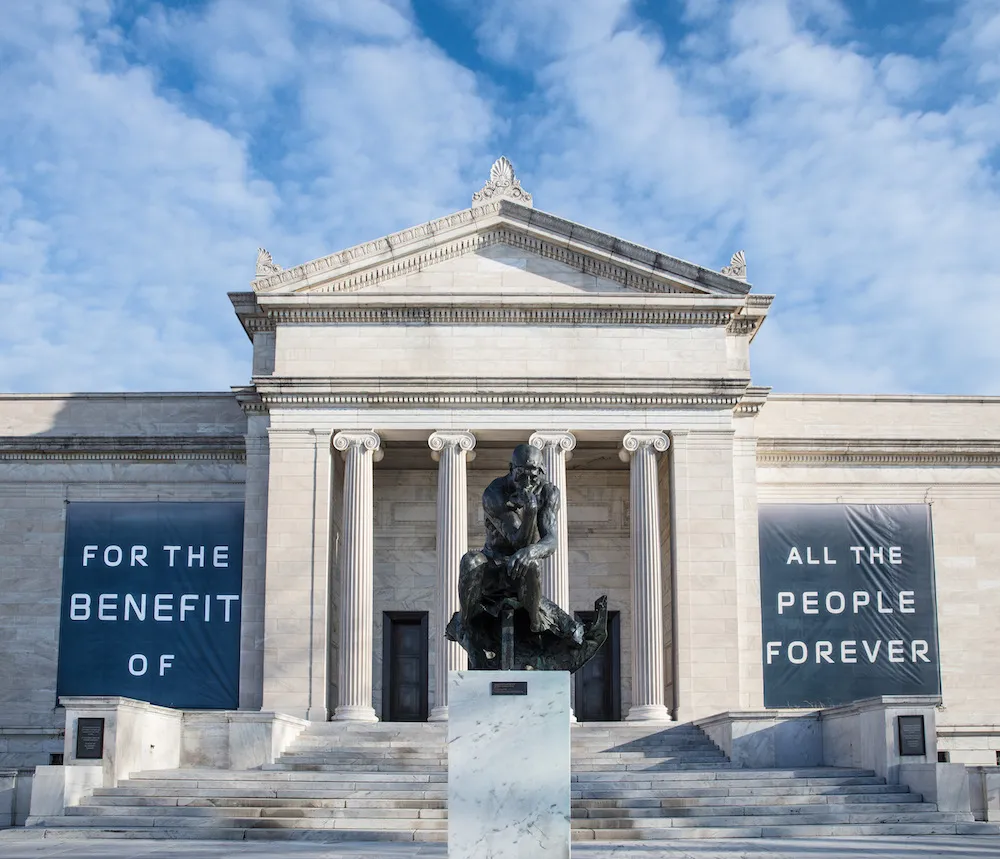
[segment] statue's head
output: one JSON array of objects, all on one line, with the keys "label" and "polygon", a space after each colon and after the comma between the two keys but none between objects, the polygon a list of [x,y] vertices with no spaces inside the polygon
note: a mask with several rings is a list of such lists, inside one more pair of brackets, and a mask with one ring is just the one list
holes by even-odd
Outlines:
[{"label": "statue's head", "polygon": [[510,461],[510,474],[518,488],[529,491],[535,491],[545,477],[545,472],[541,450],[527,444],[519,444],[513,450]]}]

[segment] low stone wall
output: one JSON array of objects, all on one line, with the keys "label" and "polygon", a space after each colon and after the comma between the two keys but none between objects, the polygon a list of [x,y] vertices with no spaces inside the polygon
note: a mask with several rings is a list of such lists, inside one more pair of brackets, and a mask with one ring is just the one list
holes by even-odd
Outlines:
[{"label": "low stone wall", "polygon": [[[67,710],[63,766],[37,766],[31,791],[30,817],[49,817],[63,813],[65,807],[77,804],[99,787],[114,787],[135,772],[186,767],[213,767],[236,770],[254,769],[275,761],[308,724],[305,720],[271,712],[213,711],[184,711],[155,706],[143,701],[118,697],[61,698],[60,703]],[[104,743],[101,758],[89,759],[76,757],[80,718],[100,718],[104,720]],[[4,779],[0,775],[0,827],[4,822]]]},{"label": "low stone wall", "polygon": [[1000,766],[968,766],[967,770],[972,813],[976,820],[995,822],[1000,821]]}]

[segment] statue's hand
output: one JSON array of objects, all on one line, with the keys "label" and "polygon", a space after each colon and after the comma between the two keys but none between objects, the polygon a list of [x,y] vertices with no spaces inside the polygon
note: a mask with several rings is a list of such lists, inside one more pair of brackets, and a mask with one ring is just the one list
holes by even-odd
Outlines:
[{"label": "statue's hand", "polygon": [[535,513],[539,510],[540,501],[539,496],[530,490],[526,491],[519,490],[514,496],[513,500],[516,505],[521,508],[527,513]]},{"label": "statue's hand", "polygon": [[508,558],[507,563],[508,570],[514,577],[518,578],[522,576],[529,570],[536,558],[533,545],[518,550]]}]

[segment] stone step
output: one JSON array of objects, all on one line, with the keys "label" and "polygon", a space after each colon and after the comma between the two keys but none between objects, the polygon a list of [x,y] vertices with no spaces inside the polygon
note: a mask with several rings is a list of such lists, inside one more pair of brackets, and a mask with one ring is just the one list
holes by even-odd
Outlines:
[{"label": "stone step", "polygon": [[339,818],[310,818],[287,816],[254,817],[250,816],[234,817],[161,816],[147,815],[94,816],[74,815],[64,817],[36,818],[32,825],[48,828],[117,828],[121,827],[151,829],[165,828],[180,829],[188,828],[195,829],[232,828],[253,829],[257,828],[294,829],[393,830],[447,829],[447,819]]},{"label": "stone step", "polygon": [[779,804],[745,807],[718,806],[595,808],[581,807],[574,803],[570,815],[575,819],[598,819],[693,818],[716,817],[720,819],[734,817],[746,818],[761,816],[784,816],[797,818],[817,815],[843,818],[843,822],[855,822],[848,818],[860,813],[880,816],[912,813],[922,816],[938,812],[935,803],[893,803],[865,804],[862,811],[823,804],[783,805]]},{"label": "stone step", "polygon": [[342,762],[330,763],[285,763],[266,765],[264,769],[269,772],[280,771],[287,771],[299,773],[345,772],[356,773],[372,772],[389,774],[398,773],[402,774],[411,773],[446,773],[446,765],[439,764],[431,765],[408,764],[388,761],[383,763],[346,763]]},{"label": "stone step", "polygon": [[[739,827],[748,825],[759,826],[777,826],[790,824],[789,815],[729,815],[690,817],[650,817],[641,819],[587,818],[573,820],[573,828],[619,829],[624,830],[640,828],[645,830],[663,828],[687,829],[703,827],[711,828]],[[794,826],[825,826],[904,823],[911,824],[957,823],[971,821],[971,815],[927,811],[914,813],[891,813],[887,814],[841,813],[803,814],[794,816]]]},{"label": "stone step", "polygon": [[224,797],[241,798],[280,799],[346,799],[350,798],[391,799],[447,799],[447,787],[442,785],[432,789],[427,785],[407,785],[405,789],[379,789],[357,788],[349,784],[337,789],[324,788],[320,789],[307,786],[292,786],[278,790],[266,791],[259,786],[251,787],[189,788],[174,786],[150,790],[125,786],[113,789],[101,789],[112,791],[119,796],[151,796],[167,798],[211,799]]},{"label": "stone step", "polygon": [[114,829],[102,829],[98,828],[76,829],[46,827],[47,818],[29,818],[29,825],[35,827],[39,836],[57,835],[62,840],[76,836],[89,839],[120,840],[140,839],[145,840],[289,841],[304,841],[324,843],[347,842],[447,842],[447,830],[411,830],[293,829],[252,829],[208,827],[159,827],[152,829],[137,827],[118,827]]},{"label": "stone step", "polygon": [[[819,768],[788,770],[774,769],[750,769],[734,768],[705,773],[686,773],[668,774],[663,777],[678,780],[701,781],[734,781],[749,780],[782,781],[794,780],[821,781],[833,783],[839,780],[864,778],[874,781],[879,781],[870,770],[838,768]],[[592,774],[583,772],[570,776],[575,781],[586,779],[614,781],[618,780],[615,775],[599,773]]]},{"label": "stone step", "polygon": [[275,817],[332,819],[337,818],[388,819],[447,819],[447,808],[381,808],[363,807],[333,808],[327,807],[277,806],[273,807],[255,806],[148,806],[144,805],[122,806],[88,805],[69,807],[66,814],[76,817],[115,817],[132,816],[136,818],[155,817],[171,817],[266,818]]},{"label": "stone step", "polygon": [[884,803],[898,803],[911,804],[923,802],[919,794],[888,791],[884,793],[839,795],[807,794],[798,795],[732,796],[722,795],[692,796],[686,793],[680,793],[676,796],[663,798],[659,797],[636,799],[578,799],[573,802],[574,807],[599,809],[604,808],[664,808],[671,809],[703,807],[735,807],[781,805],[796,806],[825,805],[864,805]]},{"label": "stone step", "polygon": [[641,840],[646,841],[695,839],[702,840],[747,838],[797,838],[899,836],[991,834],[1000,833],[1000,824],[938,822],[940,823],[923,823],[812,825],[751,825],[724,827],[612,829],[573,829],[571,833],[573,841],[599,840],[608,841]]},{"label": "stone step", "polygon": [[245,782],[249,784],[263,784],[278,786],[291,781],[298,782],[347,781],[352,782],[447,783],[447,773],[399,773],[395,774],[379,772],[360,773],[352,772],[343,774],[343,778],[338,778],[336,772],[302,772],[287,770],[247,770],[228,773],[220,770],[187,773],[182,771],[146,772],[133,775],[128,781],[130,785],[152,786],[174,782],[194,786],[207,785],[211,783],[226,783]]},{"label": "stone step", "polygon": [[193,797],[188,795],[168,796],[136,794],[126,795],[94,795],[87,800],[87,807],[99,806],[104,807],[138,806],[171,808],[198,807],[208,808],[253,807],[348,808],[447,809],[447,795],[443,792],[439,798],[420,799],[404,798],[356,798],[352,792],[349,797],[335,798],[323,798],[311,796],[275,798],[248,796]]}]

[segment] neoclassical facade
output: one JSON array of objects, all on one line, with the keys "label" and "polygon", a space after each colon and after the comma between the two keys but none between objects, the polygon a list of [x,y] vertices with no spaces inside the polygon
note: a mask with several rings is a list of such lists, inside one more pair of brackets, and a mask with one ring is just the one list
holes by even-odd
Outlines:
[{"label": "neoclassical facade", "polygon": [[0,613],[0,761],[41,760],[61,728],[56,693],[60,600],[66,504],[100,501],[243,501],[244,509],[238,705],[242,709],[275,711],[312,720],[447,719],[447,673],[462,666],[464,653],[442,635],[456,607],[459,559],[482,538],[481,493],[519,442],[542,450],[548,475],[562,489],[560,548],[544,570],[545,594],[570,612],[587,612],[606,593],[613,619],[608,651],[575,686],[578,719],[685,722],[725,711],[765,708],[758,512],[761,504],[923,504],[932,508],[942,698],[941,743],[960,759],[987,763],[1000,747],[1000,648],[994,619],[1000,607],[1000,406],[998,398],[773,395],[751,375],[750,348],[774,297],[751,289],[742,252],[720,271],[703,268],[535,209],[504,158],[467,210],[283,271],[261,250],[251,291],[230,293],[237,317],[254,345],[250,382],[229,394],[10,396],[0,398],[0,493],[4,578]]}]

